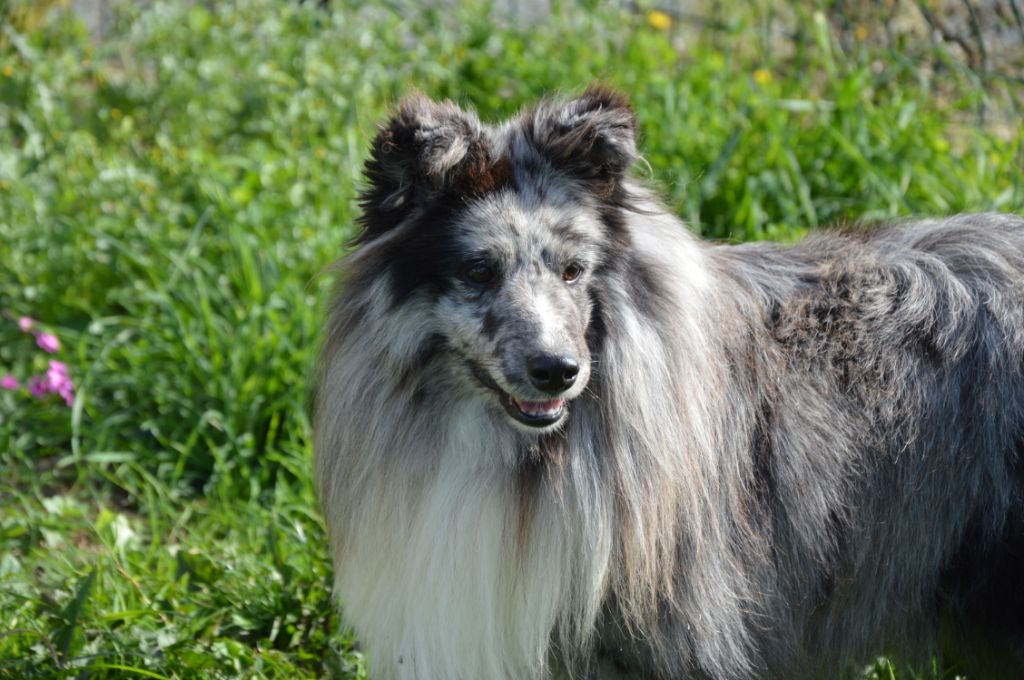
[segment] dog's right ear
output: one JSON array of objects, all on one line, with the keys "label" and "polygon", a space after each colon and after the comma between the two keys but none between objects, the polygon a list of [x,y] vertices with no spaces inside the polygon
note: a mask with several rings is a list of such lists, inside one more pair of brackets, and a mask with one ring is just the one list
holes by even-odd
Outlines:
[{"label": "dog's right ear", "polygon": [[590,86],[581,96],[564,103],[550,101],[542,103],[527,116],[526,131],[538,151],[553,164],[572,176],[586,180],[596,187],[609,188],[623,178],[630,167],[638,158],[636,142],[637,126],[635,114],[626,97],[616,90],[596,84]]},{"label": "dog's right ear", "polygon": [[360,198],[364,231],[358,238],[358,242],[370,241],[395,226],[415,207],[458,184],[464,185],[467,176],[474,176],[473,170],[488,166],[483,127],[475,114],[463,110],[451,101],[435,102],[418,93],[403,100],[395,114],[381,130],[373,142],[370,157],[364,166],[367,185]]}]

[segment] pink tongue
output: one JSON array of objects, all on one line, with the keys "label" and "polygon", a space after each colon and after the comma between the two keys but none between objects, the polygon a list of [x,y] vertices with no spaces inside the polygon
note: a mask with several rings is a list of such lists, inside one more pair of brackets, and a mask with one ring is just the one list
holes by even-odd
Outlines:
[{"label": "pink tongue", "polygon": [[545,402],[530,402],[512,398],[519,409],[527,413],[532,413],[553,412],[558,410],[562,406],[563,400],[557,399]]}]

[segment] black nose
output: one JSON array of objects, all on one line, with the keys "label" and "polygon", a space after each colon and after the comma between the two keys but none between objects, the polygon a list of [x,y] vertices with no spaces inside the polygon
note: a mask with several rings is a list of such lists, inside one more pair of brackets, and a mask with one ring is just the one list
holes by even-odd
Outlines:
[{"label": "black nose", "polygon": [[566,390],[574,383],[579,371],[579,367],[575,359],[569,356],[560,356],[549,354],[539,354],[527,360],[527,369],[530,380],[536,388],[550,394],[557,394]]}]

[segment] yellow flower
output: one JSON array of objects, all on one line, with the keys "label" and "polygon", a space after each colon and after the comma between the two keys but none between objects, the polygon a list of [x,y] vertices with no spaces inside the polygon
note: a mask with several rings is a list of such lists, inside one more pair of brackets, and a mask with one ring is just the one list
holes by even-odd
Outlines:
[{"label": "yellow flower", "polygon": [[764,68],[759,68],[754,71],[752,75],[756,84],[760,86],[764,86],[772,82],[773,78],[771,71]]},{"label": "yellow flower", "polygon": [[110,110],[110,115],[113,119],[117,120],[121,118],[123,114],[121,110],[115,107]]},{"label": "yellow flower", "polygon": [[3,68],[2,72],[5,77],[9,77],[13,75],[13,67],[10,65],[5,65]]},{"label": "yellow flower", "polygon": [[659,30],[665,30],[671,27],[672,22],[672,18],[665,12],[657,10],[650,10],[647,15],[647,23],[653,28]]},{"label": "yellow flower", "polygon": [[868,35],[868,29],[862,24],[858,24],[854,30],[854,37],[858,42],[862,42],[867,39]]}]

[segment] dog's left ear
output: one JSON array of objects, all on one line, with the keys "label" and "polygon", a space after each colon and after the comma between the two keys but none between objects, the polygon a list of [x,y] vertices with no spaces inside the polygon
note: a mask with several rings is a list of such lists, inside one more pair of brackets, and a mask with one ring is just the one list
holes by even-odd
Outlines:
[{"label": "dog's left ear", "polygon": [[638,158],[636,143],[636,117],[626,97],[613,89],[600,85],[591,85],[581,96],[564,103],[544,103],[537,107],[527,119],[525,128],[537,150],[556,167],[579,179],[605,181],[618,181]]},{"label": "dog's left ear", "polygon": [[414,94],[403,99],[394,115],[380,130],[373,142],[370,155],[365,164],[366,185],[360,197],[363,213],[361,220],[364,229],[356,242],[365,242],[373,239],[400,223],[417,205],[422,206],[435,197],[449,191],[466,193],[481,192],[495,181],[486,144],[484,128],[475,113],[464,110],[451,101],[435,102],[420,94]]}]

